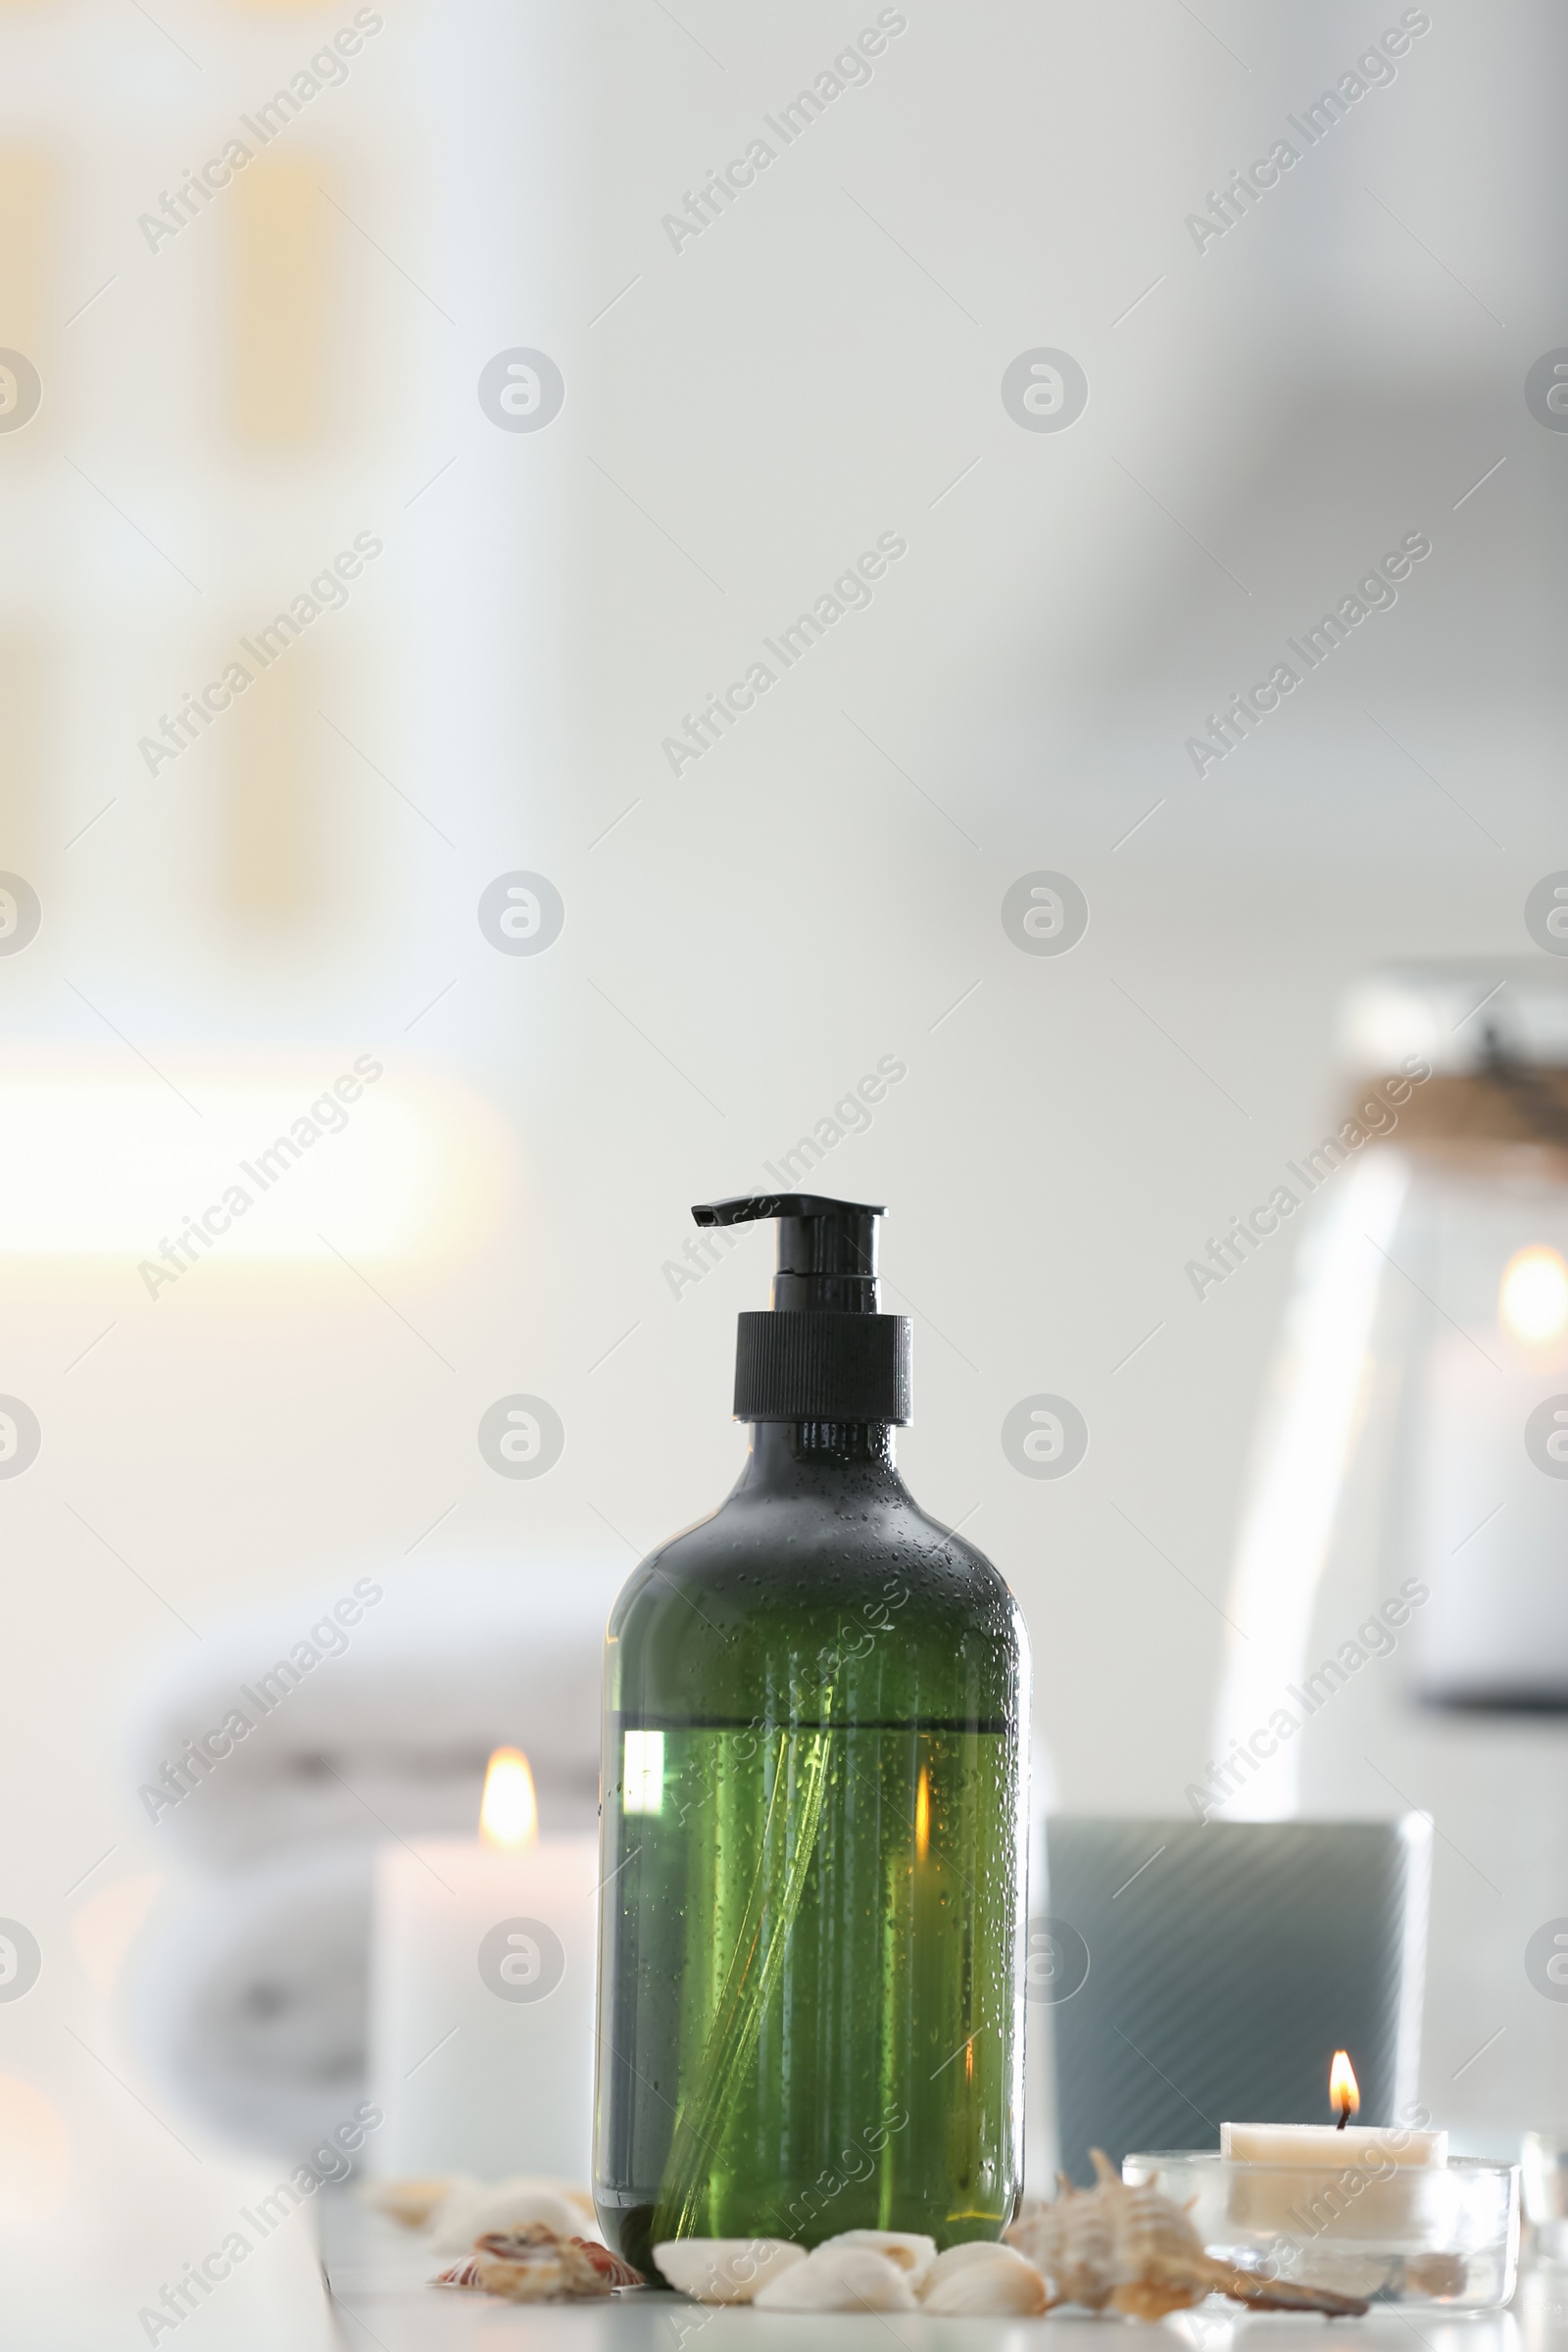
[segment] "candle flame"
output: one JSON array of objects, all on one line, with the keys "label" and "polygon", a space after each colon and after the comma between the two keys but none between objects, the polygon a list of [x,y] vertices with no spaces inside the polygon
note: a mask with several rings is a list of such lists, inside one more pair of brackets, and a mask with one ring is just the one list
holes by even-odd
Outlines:
[{"label": "candle flame", "polygon": [[918,1778],[915,1802],[915,1855],[917,1863],[923,1863],[927,1859],[930,1831],[930,1800],[928,1769],[922,1765]]},{"label": "candle flame", "polygon": [[517,1748],[505,1746],[493,1751],[488,1763],[480,1811],[480,1838],[488,1845],[516,1851],[534,1844],[538,1835],[537,1803],[532,1776],[526,1757]]},{"label": "candle flame", "polygon": [[1359,2110],[1360,2098],[1356,2078],[1348,2053],[1339,2049],[1333,2056],[1330,2078],[1330,2101],[1335,2110],[1339,2124],[1342,2128]]},{"label": "candle flame", "polygon": [[1504,1330],[1525,1343],[1546,1344],[1559,1338],[1568,1324],[1568,1265],[1557,1250],[1545,1245],[1533,1245],[1516,1251],[1505,1266],[1499,1289],[1498,1312]]}]

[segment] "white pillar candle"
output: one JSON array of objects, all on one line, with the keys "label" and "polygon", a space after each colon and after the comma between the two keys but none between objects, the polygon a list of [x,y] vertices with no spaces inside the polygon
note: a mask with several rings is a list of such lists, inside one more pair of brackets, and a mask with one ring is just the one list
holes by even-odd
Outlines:
[{"label": "white pillar candle", "polygon": [[487,1780],[481,1839],[429,1838],[387,1844],[378,1855],[371,1946],[370,2061],[372,2094],[387,2118],[375,2147],[378,2169],[395,2176],[528,2174],[586,2185],[590,2177],[595,2034],[597,1838],[537,1837],[525,1762],[513,1751],[498,1751]]}]

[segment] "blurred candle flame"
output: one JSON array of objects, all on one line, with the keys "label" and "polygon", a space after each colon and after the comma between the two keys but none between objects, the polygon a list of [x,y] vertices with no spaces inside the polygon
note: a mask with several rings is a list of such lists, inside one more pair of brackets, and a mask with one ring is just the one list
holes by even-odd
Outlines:
[{"label": "blurred candle flame", "polygon": [[1348,2053],[1344,2049],[1334,2052],[1330,2076],[1330,2100],[1342,2128],[1358,2111],[1360,2102],[1357,2081]]},{"label": "blurred candle flame", "polygon": [[1568,1325],[1568,1265],[1556,1250],[1544,1245],[1533,1245],[1517,1250],[1505,1266],[1499,1287],[1498,1313],[1503,1329],[1519,1341],[1542,1344],[1557,1339]]},{"label": "blurred candle flame", "polygon": [[922,1863],[927,1859],[930,1831],[930,1802],[928,1769],[922,1765],[918,1778],[915,1802],[915,1856],[917,1863]]},{"label": "blurred candle flame", "polygon": [[535,1843],[538,1834],[537,1802],[531,1772],[525,1755],[514,1747],[503,1747],[494,1750],[488,1762],[480,1812],[480,1838],[485,1843],[502,1849],[518,1850]]}]

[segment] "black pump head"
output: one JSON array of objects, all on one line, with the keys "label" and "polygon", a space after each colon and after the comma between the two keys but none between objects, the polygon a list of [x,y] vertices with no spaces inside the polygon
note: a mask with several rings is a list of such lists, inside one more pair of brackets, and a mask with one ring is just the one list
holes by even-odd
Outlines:
[{"label": "black pump head", "polygon": [[778,1254],[770,1313],[743,1312],[739,1319],[734,1413],[739,1420],[906,1423],[910,1416],[910,1328],[907,1318],[878,1312],[876,1222],[884,1207],[797,1193],[737,1198],[693,1206],[694,1221],[705,1229],[771,1218],[778,1220]]},{"label": "black pump head", "polygon": [[774,1310],[819,1309],[865,1313],[876,1312],[877,1234],[875,1220],[887,1212],[879,1205],[859,1204],[803,1193],[738,1198],[692,1207],[693,1220],[701,1227],[726,1226],[766,1219],[778,1220],[777,1273],[773,1288]]}]

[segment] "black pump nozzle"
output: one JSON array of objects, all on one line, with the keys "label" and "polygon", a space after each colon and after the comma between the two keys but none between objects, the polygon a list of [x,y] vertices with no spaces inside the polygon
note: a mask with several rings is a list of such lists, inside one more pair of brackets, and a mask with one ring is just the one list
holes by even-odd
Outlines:
[{"label": "black pump nozzle", "polygon": [[799,1193],[744,1197],[692,1206],[697,1226],[709,1228],[771,1218],[778,1221],[778,1254],[770,1313],[743,1312],[739,1318],[734,1414],[742,1420],[906,1423],[909,1418],[910,1334],[908,1319],[879,1313],[876,1222],[884,1207]]},{"label": "black pump nozzle", "polygon": [[882,1206],[856,1203],[804,1193],[744,1197],[693,1206],[694,1222],[705,1228],[770,1219],[778,1220],[778,1254],[772,1300],[774,1311],[821,1310],[868,1314],[877,1312],[877,1219],[886,1213]]}]

